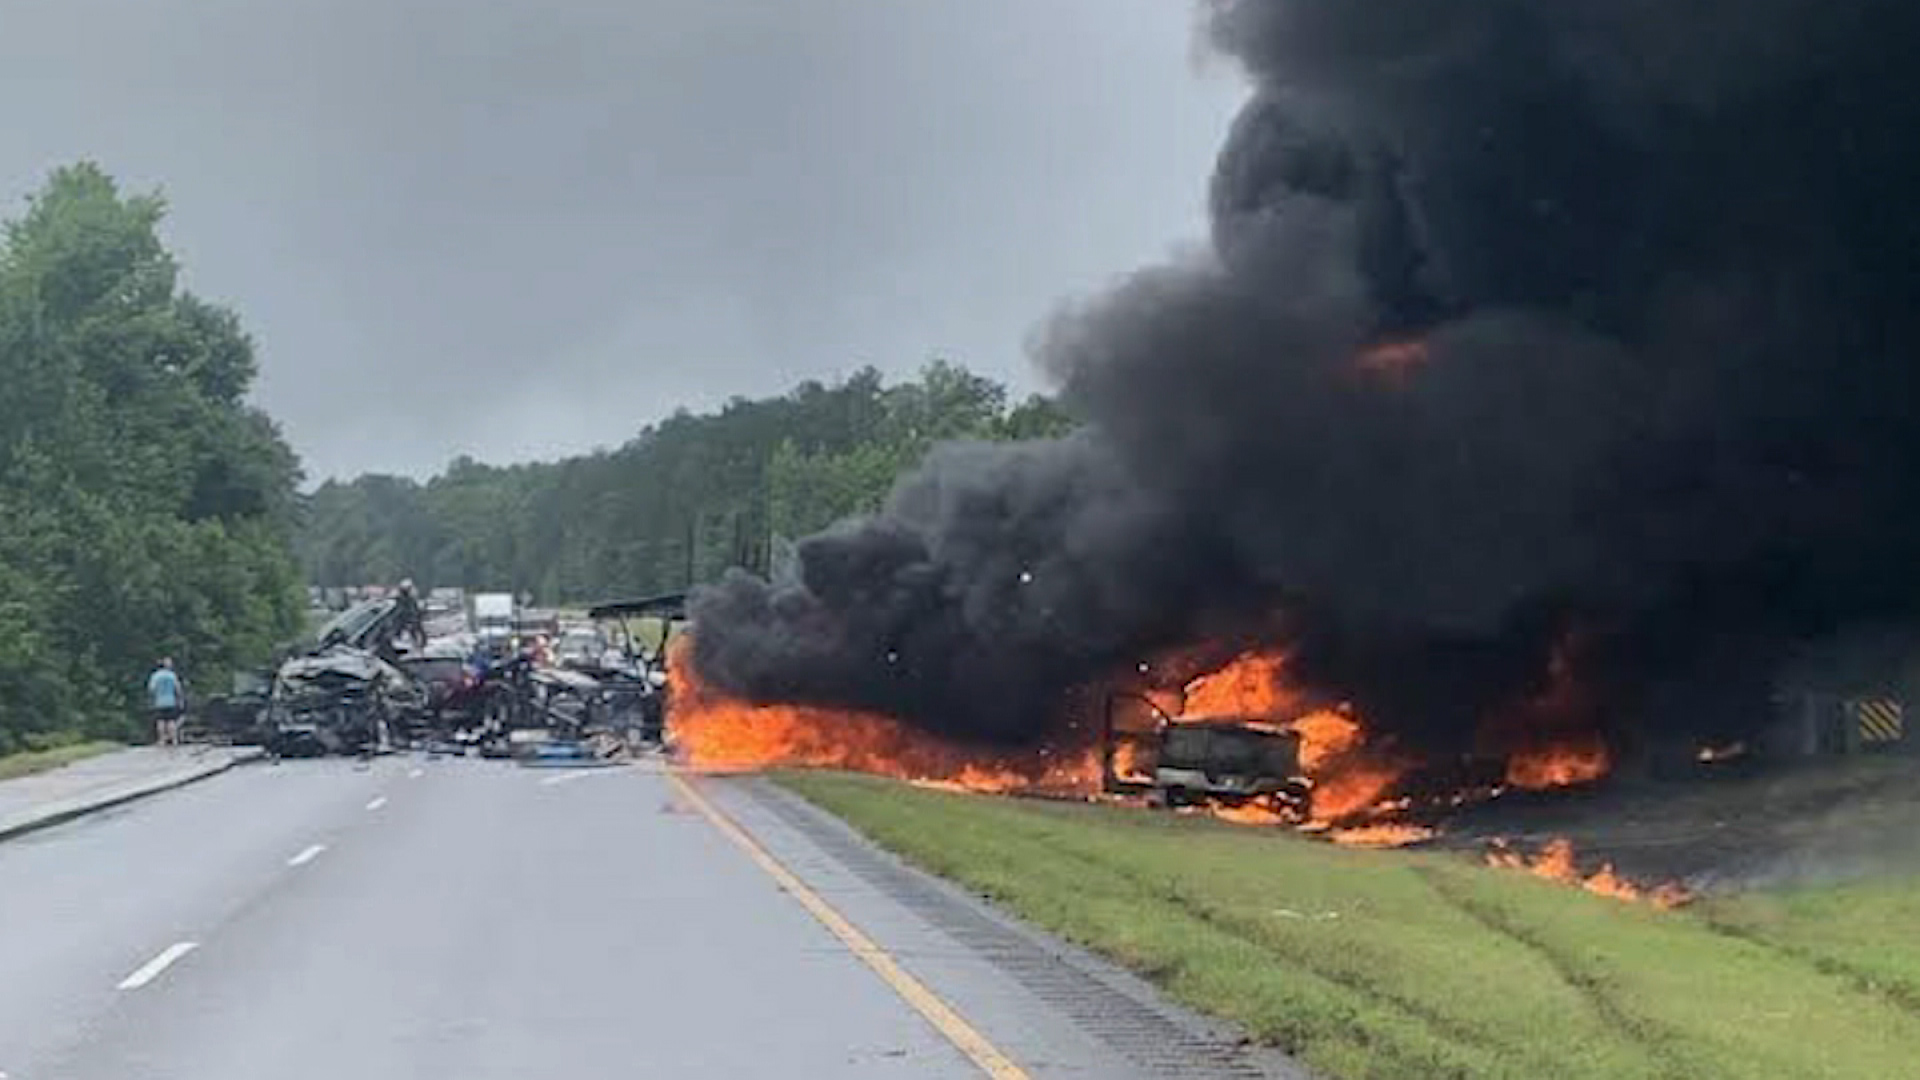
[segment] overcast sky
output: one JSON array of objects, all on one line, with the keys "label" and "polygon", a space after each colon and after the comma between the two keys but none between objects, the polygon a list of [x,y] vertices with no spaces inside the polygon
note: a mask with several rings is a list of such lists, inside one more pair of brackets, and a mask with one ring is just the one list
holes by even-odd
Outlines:
[{"label": "overcast sky", "polygon": [[54,165],[90,156],[135,189],[164,188],[173,208],[168,234],[197,292],[236,306],[261,345],[260,403],[281,420],[313,478],[372,470],[429,473],[460,452],[500,463],[617,444],[675,408],[781,391],[803,377],[834,378],[866,363],[903,374],[937,353],[1030,389],[1036,387],[1022,342],[1052,306],[1202,236],[1205,178],[1243,86],[1228,65],[1197,54],[1190,0],[12,0],[0,36],[0,182],[11,213]]}]

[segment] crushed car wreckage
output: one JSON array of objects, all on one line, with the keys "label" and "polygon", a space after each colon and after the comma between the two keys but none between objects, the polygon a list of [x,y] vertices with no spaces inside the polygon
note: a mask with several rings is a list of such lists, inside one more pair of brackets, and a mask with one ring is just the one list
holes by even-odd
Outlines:
[{"label": "crushed car wreckage", "polygon": [[366,599],[323,626],[313,647],[284,661],[256,686],[222,703],[221,738],[261,743],[274,757],[371,754],[410,749],[445,755],[509,758],[528,764],[606,763],[664,747],[666,704],[665,649],[676,626],[685,618],[685,596],[677,594],[598,605],[590,611],[597,648],[569,648],[556,664],[541,640],[460,632],[438,635],[418,646],[403,635],[400,607],[393,598]]},{"label": "crushed car wreckage", "polygon": [[271,731],[270,751],[283,757],[349,753],[367,754],[396,748],[396,730],[425,704],[420,687],[393,665],[371,653],[338,647],[320,653],[291,660],[278,671],[269,712]]},{"label": "crushed car wreckage", "polygon": [[528,764],[559,765],[623,759],[637,753],[666,749],[667,680],[665,666],[666,645],[685,618],[685,595],[669,594],[636,600],[604,603],[589,609],[601,647],[563,650],[556,666],[535,664],[528,650],[517,650],[508,660],[487,665],[484,683],[498,688],[484,698],[486,713],[480,750],[490,756],[512,756]]},{"label": "crushed car wreckage", "polygon": [[396,733],[411,727],[426,710],[426,690],[397,666],[394,640],[400,629],[399,605],[393,599],[374,599],[351,608],[323,627],[315,650],[286,660],[275,673],[266,709],[265,746],[275,756],[316,756],[326,754],[369,754],[396,748]]}]

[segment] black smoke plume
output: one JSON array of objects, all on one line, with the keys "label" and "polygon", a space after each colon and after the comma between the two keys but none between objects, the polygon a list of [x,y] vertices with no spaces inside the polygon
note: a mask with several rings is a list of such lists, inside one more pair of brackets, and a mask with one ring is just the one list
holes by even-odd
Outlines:
[{"label": "black smoke plume", "polygon": [[[707,679],[744,697],[875,707],[952,734],[1002,741],[1034,736],[1055,715],[1063,689],[1174,644],[1281,614],[1305,672],[1413,740],[1458,741],[1488,707],[1537,683],[1551,644],[1576,626],[1622,709],[1645,687],[1703,673],[1727,681],[1723,712],[1748,707],[1733,689],[1795,635],[1920,609],[1920,371],[1912,352],[1920,319],[1920,5],[1902,0],[1219,0],[1203,9],[1209,40],[1242,64],[1255,86],[1219,157],[1211,187],[1211,252],[1188,263],[1149,269],[1043,328],[1037,354],[1086,428],[1058,443],[945,447],[901,483],[883,512],[804,542],[799,583],[772,585],[737,574],[696,597],[695,662]],[[1697,702],[1681,710],[1696,726],[1714,726]]]}]

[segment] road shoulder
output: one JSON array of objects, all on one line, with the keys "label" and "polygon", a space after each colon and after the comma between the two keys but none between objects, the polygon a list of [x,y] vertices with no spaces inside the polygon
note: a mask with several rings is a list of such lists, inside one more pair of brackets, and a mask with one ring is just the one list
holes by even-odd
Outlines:
[{"label": "road shoulder", "polygon": [[1306,1072],[1276,1053],[1250,1045],[1233,1030],[1170,1003],[1144,982],[1104,961],[1022,923],[947,882],[918,870],[870,843],[842,821],[761,777],[701,779],[701,790],[811,889],[825,897],[914,976],[927,983],[1033,1077],[1186,1077],[1228,1080],[1267,1077],[1306,1077]]},{"label": "road shoulder", "polygon": [[206,779],[260,756],[256,748],[197,747],[172,751],[149,747],[124,750],[92,758],[57,769],[0,782],[0,842],[74,819]]}]

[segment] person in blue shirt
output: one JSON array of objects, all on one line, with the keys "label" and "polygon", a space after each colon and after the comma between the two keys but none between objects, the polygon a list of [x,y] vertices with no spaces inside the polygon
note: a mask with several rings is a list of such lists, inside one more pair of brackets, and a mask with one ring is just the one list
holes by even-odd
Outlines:
[{"label": "person in blue shirt", "polygon": [[160,659],[159,665],[150,675],[147,682],[147,693],[156,728],[157,743],[162,746],[178,746],[180,737],[180,722],[185,710],[185,696],[181,681],[173,669],[173,661],[169,657]]}]

